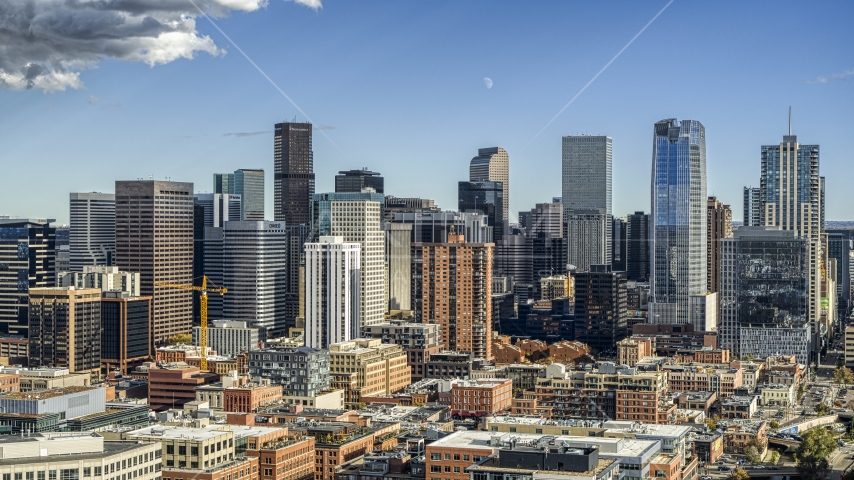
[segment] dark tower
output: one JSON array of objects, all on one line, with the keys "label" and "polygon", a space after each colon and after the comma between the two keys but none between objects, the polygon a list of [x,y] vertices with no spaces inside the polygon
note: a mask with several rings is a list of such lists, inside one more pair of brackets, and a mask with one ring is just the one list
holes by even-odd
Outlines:
[{"label": "dark tower", "polygon": [[315,176],[313,171],[312,128],[311,123],[281,123],[275,125],[274,142],[274,220],[283,221],[289,226],[310,223],[310,202],[315,190]]}]

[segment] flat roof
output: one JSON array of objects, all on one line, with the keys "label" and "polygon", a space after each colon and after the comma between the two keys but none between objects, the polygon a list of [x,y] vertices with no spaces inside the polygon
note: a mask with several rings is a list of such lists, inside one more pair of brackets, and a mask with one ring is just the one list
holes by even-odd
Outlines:
[{"label": "flat roof", "polygon": [[41,400],[63,396],[78,393],[90,391],[98,389],[100,387],[73,386],[69,386],[34,392],[15,392],[9,393],[0,397],[0,400]]},{"label": "flat roof", "polygon": [[[53,455],[46,457],[39,457],[41,456],[20,458],[0,459],[0,466],[4,466],[8,465],[13,466],[29,465],[33,464],[44,465],[49,462],[53,463],[65,461],[74,462],[81,460],[90,460],[99,459],[131,451],[149,445],[154,442],[141,443],[134,441],[123,440],[119,441],[105,441],[103,443],[103,452],[83,453],[84,454],[75,453],[67,455]],[[37,437],[32,441],[39,441]],[[19,440],[22,437],[14,437]]]},{"label": "flat roof", "polygon": [[[561,435],[553,437],[555,444],[560,445],[561,442],[594,446],[598,446],[600,456],[638,457],[643,456],[645,452],[655,448],[661,449],[659,440],[649,440],[625,438],[605,437],[570,436]],[[504,441],[514,438],[521,442],[535,442],[545,438],[543,434],[504,433],[467,430],[459,431],[431,443],[428,447],[439,447],[468,448],[490,450],[498,450],[500,446],[490,446],[490,439],[497,436]],[[603,449],[603,445],[608,447]]]},{"label": "flat roof", "polygon": [[139,429],[126,432],[129,435],[154,439],[170,440],[177,439],[190,439],[200,441],[216,438],[231,433],[230,431],[205,428],[197,428],[173,426],[155,425],[156,426],[146,427]]}]

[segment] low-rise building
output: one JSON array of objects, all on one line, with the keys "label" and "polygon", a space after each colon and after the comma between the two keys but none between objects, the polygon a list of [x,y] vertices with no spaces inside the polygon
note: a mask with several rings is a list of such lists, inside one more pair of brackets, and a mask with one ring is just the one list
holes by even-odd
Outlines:
[{"label": "low-rise building", "polygon": [[4,365],[27,365],[29,353],[28,346],[28,342],[27,337],[10,335],[0,336],[0,362]]},{"label": "low-rise building", "polygon": [[675,403],[681,408],[685,409],[702,411],[707,414],[718,399],[716,392],[699,391],[679,392],[671,391],[671,395]]},{"label": "low-rise building", "polygon": [[751,445],[758,445],[757,451],[760,455],[764,455],[767,450],[767,431],[769,427],[768,422],[761,420],[731,420],[718,422],[718,429],[723,429],[724,447],[725,453],[743,454]]},{"label": "low-rise building", "polygon": [[[210,348],[222,355],[236,355],[244,351],[254,350],[259,347],[259,342],[263,339],[262,336],[265,332],[257,327],[250,327],[246,321],[224,320],[212,320],[208,327],[207,344]],[[192,335],[194,345],[198,345],[199,341],[200,327],[193,327]]]},{"label": "low-rise building", "polygon": [[200,371],[198,367],[190,366],[183,362],[167,363],[163,368],[150,369],[148,373],[149,386],[149,404],[152,410],[159,411],[182,407],[185,403],[195,401],[196,397],[195,389],[202,385],[216,383],[219,379],[219,375],[213,373]]},{"label": "low-rise building", "polygon": [[161,478],[161,446],[159,442],[109,441],[94,433],[51,433],[26,436],[0,436],[0,473],[4,478],[22,480],[25,474],[28,480],[48,478],[48,469],[52,478],[134,478],[140,480],[156,480]]},{"label": "low-rise building", "polygon": [[0,373],[0,394],[3,394],[15,392],[20,392],[20,374],[16,373]]},{"label": "low-rise building", "polygon": [[189,469],[196,470],[217,468],[235,461],[235,434],[227,425],[209,429],[189,427],[157,425],[134,430],[109,430],[100,433],[107,439],[118,440],[131,440],[147,442],[159,442],[162,446],[162,463],[164,472],[173,469]]},{"label": "low-rise building", "polygon": [[618,363],[634,367],[640,359],[653,355],[653,344],[654,340],[649,338],[635,337],[628,337],[617,343]]},{"label": "low-rise building", "polygon": [[352,459],[362,456],[366,453],[375,450],[388,450],[398,443],[396,437],[400,428],[400,423],[390,423],[376,422],[369,425],[363,425],[347,422],[304,422],[292,426],[291,432],[313,437],[315,441],[315,463],[314,476],[315,480],[333,479],[337,467]]},{"label": "low-rise building", "polygon": [[[289,437],[262,444],[246,451],[247,458],[252,458],[258,462],[260,468],[259,472],[264,480],[313,480],[315,476],[316,464],[315,439],[311,437]],[[236,479],[242,480],[241,476]]]},{"label": "low-rise building", "polygon": [[173,467],[164,467],[162,473],[162,480],[176,480],[186,478],[196,480],[220,480],[224,478],[237,478],[241,480],[260,480],[258,459],[253,457],[241,457],[234,460],[206,469]]},{"label": "low-rise building", "polygon": [[406,355],[400,345],[383,344],[381,339],[371,339],[356,339],[351,341],[337,343],[329,345],[330,367],[330,374],[333,378],[332,384],[333,388],[344,390],[345,403],[355,404],[363,401],[362,397],[381,396],[391,394],[401,390],[411,383],[411,374]]},{"label": "low-rise building", "polygon": [[732,368],[727,365],[705,364],[672,364],[664,365],[663,369],[667,372],[669,388],[675,391],[715,391],[720,399],[733,394],[735,389],[742,386],[742,370],[738,368]]},{"label": "low-rise building", "polygon": [[526,478],[537,479],[553,477],[568,480],[614,480],[619,478],[619,461],[612,458],[600,458],[598,449],[594,447],[576,448],[554,445],[542,446],[515,446],[503,447],[494,455],[482,460],[464,471],[471,472],[473,478]]},{"label": "low-rise building", "polygon": [[282,385],[271,385],[268,380],[263,380],[262,383],[253,383],[237,386],[228,387],[224,389],[223,400],[223,410],[230,412],[237,412],[252,413],[256,412],[263,407],[282,402]]},{"label": "low-rise building", "polygon": [[324,350],[283,345],[275,347],[249,351],[248,372],[253,378],[264,378],[283,386],[283,396],[287,397],[291,396],[307,398],[315,397],[330,390],[329,351]]},{"label": "low-rise building", "polygon": [[479,417],[510,409],[513,388],[512,379],[480,379],[478,380],[451,380],[452,411],[455,416],[474,416]]},{"label": "low-rise building", "polygon": [[729,419],[751,419],[758,408],[759,397],[755,395],[732,395],[721,400],[720,412],[722,418]]},{"label": "low-rise building", "polygon": [[78,387],[88,386],[90,383],[91,375],[86,373],[70,373],[70,369],[64,368],[45,367],[33,368],[4,367],[2,373],[11,373],[20,375],[20,392],[33,392],[58,388],[80,386]]},{"label": "low-rise building", "polygon": [[438,353],[432,354],[430,360],[425,363],[426,372],[424,377],[433,379],[456,378],[466,378],[470,377],[473,367],[473,361],[470,354],[458,352],[442,351]]},{"label": "low-rise building", "polygon": [[713,431],[706,433],[693,433],[689,438],[693,447],[694,454],[697,458],[700,464],[711,464],[717,461],[722,456],[724,451],[723,442],[723,434],[718,432]]},{"label": "low-rise building", "polygon": [[795,404],[797,387],[793,382],[789,384],[760,384],[757,389],[761,391],[760,396],[761,405],[765,406],[792,406]]},{"label": "low-rise building", "polygon": [[844,334],[844,356],[845,366],[850,368],[854,368],[854,326],[846,326]]}]

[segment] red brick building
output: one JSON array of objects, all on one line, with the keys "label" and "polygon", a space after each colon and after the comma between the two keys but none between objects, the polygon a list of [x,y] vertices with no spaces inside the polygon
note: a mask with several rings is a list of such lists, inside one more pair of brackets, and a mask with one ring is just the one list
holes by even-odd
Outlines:
[{"label": "red brick building", "polygon": [[475,380],[456,380],[451,383],[451,407],[453,415],[464,416],[482,416],[508,410],[512,404],[512,379],[499,379],[487,378]]},{"label": "red brick building", "polygon": [[149,386],[148,396],[150,408],[155,411],[163,411],[173,407],[180,408],[186,403],[196,400],[195,388],[199,386],[217,382],[220,378],[219,375],[208,372],[201,372],[198,368],[181,363],[177,363],[163,368],[150,369],[148,374]]},{"label": "red brick building", "polygon": [[228,412],[257,412],[259,408],[273,404],[278,403],[282,400],[282,385],[273,385],[247,384],[247,385],[225,388],[223,395],[223,409]]}]

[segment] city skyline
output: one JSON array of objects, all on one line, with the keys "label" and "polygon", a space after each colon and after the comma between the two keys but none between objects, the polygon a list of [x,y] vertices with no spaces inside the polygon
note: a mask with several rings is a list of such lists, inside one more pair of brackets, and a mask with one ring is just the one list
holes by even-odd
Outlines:
[{"label": "city skyline", "polygon": [[[455,180],[464,180],[473,148],[501,144],[514,159],[510,174],[514,192],[509,217],[559,194],[560,137],[583,133],[610,135],[614,142],[614,214],[620,217],[640,208],[647,193],[635,187],[649,177],[647,125],[667,116],[701,119],[709,131],[709,193],[734,207],[736,221],[741,220],[741,186],[756,183],[761,145],[774,144],[787,131],[787,107],[793,106],[795,132],[823,148],[829,220],[847,220],[854,193],[843,187],[852,180],[845,166],[850,159],[842,141],[854,121],[843,105],[851,103],[850,65],[843,60],[852,38],[841,22],[848,5],[810,7],[810,17],[827,25],[818,38],[784,26],[806,15],[805,6],[744,5],[735,20],[710,6],[674,2],[543,134],[532,140],[538,130],[662,5],[623,5],[618,15],[604,15],[609,23],[576,24],[574,19],[610,12],[607,7],[583,5],[539,7],[520,12],[501,5],[485,13],[472,4],[454,12],[463,20],[478,13],[513,29],[507,39],[478,40],[466,33],[442,30],[455,45],[471,43],[482,50],[480,61],[468,47],[454,53],[441,44],[434,52],[428,49],[428,19],[443,13],[445,7],[413,7],[425,16],[416,22],[400,7],[391,8],[383,18],[402,16],[411,33],[398,48],[381,47],[380,59],[397,58],[398,52],[411,51],[404,64],[413,72],[386,72],[373,61],[335,80],[329,65],[318,64],[311,55],[349,52],[359,59],[381,43],[389,31],[367,32],[343,23],[356,6],[329,4],[317,11],[284,2],[271,2],[266,10],[213,19],[316,121],[315,156],[316,192],[332,192],[335,171],[365,167],[385,175],[389,195],[433,198],[443,209],[455,208]],[[45,95],[38,91],[0,90],[0,103],[10,112],[0,124],[8,139],[0,156],[12,176],[34,166],[58,173],[37,197],[15,183],[1,195],[2,214],[68,221],[67,213],[52,207],[70,191],[109,191],[114,179],[169,178],[194,183],[202,194],[209,188],[210,173],[248,167],[267,171],[267,219],[273,214],[272,125],[286,119],[306,120],[248,64],[204,18],[196,18],[196,29],[231,55],[212,57],[206,53],[150,68],[135,62],[108,62],[80,74],[85,88]],[[693,32],[706,47],[679,67],[660,67],[653,76],[645,67],[654,60],[657,44],[686,32],[682,18],[700,15],[708,22]],[[282,21],[293,35],[330,34],[321,45],[272,57],[263,26]],[[540,54],[528,58],[514,53],[532,46],[525,37],[533,17],[542,22],[537,41],[560,46],[585,46],[550,55]],[[769,72],[761,66],[795,54],[808,59],[795,71]],[[684,81],[671,83],[667,96],[638,94],[656,88],[660,74]],[[572,12],[574,29],[559,28],[561,15],[544,15],[549,8]],[[423,112],[408,122],[393,121],[400,108]],[[745,47],[745,34],[728,38],[722,31],[752,31],[745,54],[729,53]],[[680,95],[696,81],[704,91],[703,98]],[[416,78],[419,63],[442,68]],[[342,45],[343,35],[364,34],[363,41]],[[69,167],[82,162],[107,167],[81,171]],[[419,149],[406,149],[409,161],[398,162],[405,145],[424,144]],[[286,60],[304,68],[282,70],[279,64]],[[460,119],[438,122],[450,111]],[[483,76],[493,79],[492,89],[483,87]],[[230,81],[224,96],[218,79]],[[438,136],[444,140],[440,146],[427,140]]]}]

